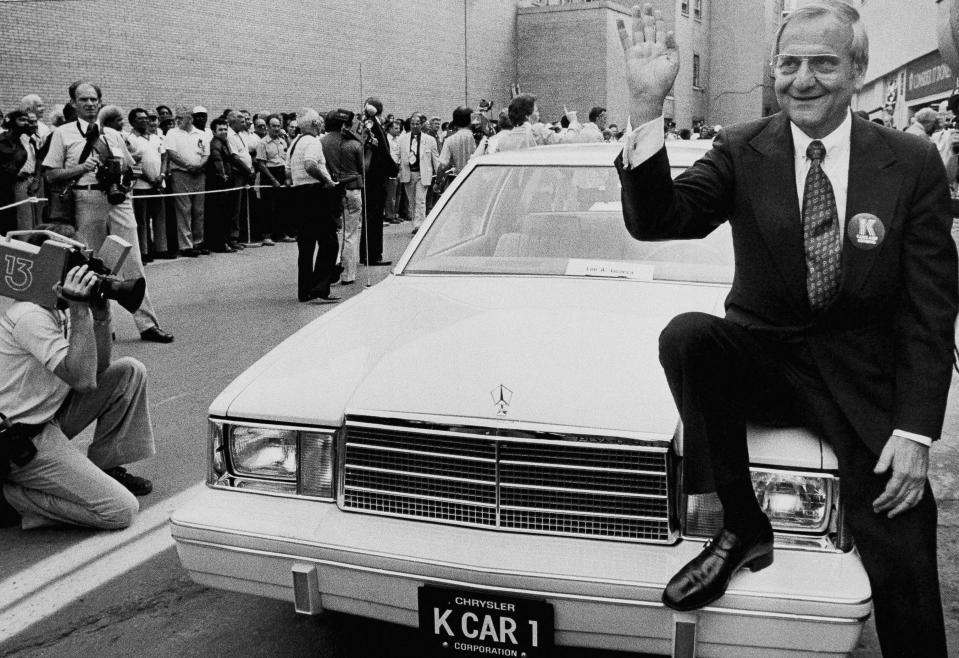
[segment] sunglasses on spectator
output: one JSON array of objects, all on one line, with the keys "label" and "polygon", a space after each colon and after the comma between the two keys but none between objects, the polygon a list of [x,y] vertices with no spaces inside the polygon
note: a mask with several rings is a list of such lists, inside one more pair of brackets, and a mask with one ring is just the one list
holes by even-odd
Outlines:
[{"label": "sunglasses on spectator", "polygon": [[807,63],[809,69],[816,75],[830,75],[838,72],[842,61],[839,56],[831,54],[798,55],[782,53],[775,56],[770,64],[774,71],[781,75],[792,75],[798,72],[803,62]]}]

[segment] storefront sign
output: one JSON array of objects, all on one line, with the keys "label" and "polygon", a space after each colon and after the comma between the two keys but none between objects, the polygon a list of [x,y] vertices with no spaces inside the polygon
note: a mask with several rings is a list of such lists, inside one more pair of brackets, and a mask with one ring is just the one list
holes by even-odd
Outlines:
[{"label": "storefront sign", "polygon": [[906,85],[905,96],[907,101],[938,94],[949,94],[956,86],[956,78],[951,69],[937,50],[915,60],[907,65]]}]

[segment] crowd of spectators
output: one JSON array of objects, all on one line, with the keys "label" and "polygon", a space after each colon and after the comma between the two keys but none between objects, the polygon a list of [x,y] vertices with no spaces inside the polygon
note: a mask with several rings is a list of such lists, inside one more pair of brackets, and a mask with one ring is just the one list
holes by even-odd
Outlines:
[{"label": "crowd of spectators", "polygon": [[[463,105],[452,111],[450,121],[416,112],[402,118],[386,112],[380,99],[370,97],[358,113],[340,108],[324,113],[305,107],[289,113],[226,108],[213,113],[201,104],[126,108],[104,103],[99,86],[80,80],[69,87],[70,101],[47,114],[41,97],[27,94],[0,122],[0,208],[37,197],[44,202],[28,202],[0,211],[0,234],[53,222],[70,224],[98,243],[100,230],[79,225],[94,211],[111,217],[103,230],[123,232],[129,214],[131,243],[137,245],[139,267],[156,259],[195,258],[284,242],[299,242],[299,300],[335,300],[329,285],[353,283],[359,264],[383,265],[383,226],[410,221],[415,234],[443,190],[473,156],[545,144],[616,141],[623,137],[604,107],[592,107],[584,124],[569,110],[551,124],[541,120],[534,95],[519,94],[494,118],[491,105],[481,101],[481,113]],[[137,324],[144,339],[169,341],[173,337],[161,330],[147,299]],[[331,220],[335,229],[316,231],[317,213]]]},{"label": "crowd of spectators", "polygon": [[[127,111],[115,105],[102,105],[96,120],[101,129],[119,132],[133,161],[129,182],[143,263],[159,258],[197,257],[215,252],[231,253],[252,245],[271,246],[280,241],[295,241],[297,231],[288,212],[288,151],[299,132],[297,112],[254,112],[224,108],[211,122],[209,110],[199,105],[137,107]],[[615,124],[607,125],[606,108],[593,107],[587,123],[580,125],[571,111],[551,125],[540,121],[533,96],[519,95],[495,120],[465,107],[458,108],[449,122],[417,112],[403,119],[377,110],[376,121],[385,138],[382,152],[394,162],[397,172],[385,177],[383,163],[373,162],[373,178],[381,179],[367,200],[367,222],[392,223],[411,221],[415,232],[447,183],[473,154],[564,141],[614,141],[622,137]],[[56,106],[46,115],[41,97],[31,93],[3,117],[0,127],[0,207],[33,197],[47,198],[46,204],[24,204],[0,213],[0,234],[13,229],[28,229],[48,220],[75,223],[70,206],[70,190],[49,181],[43,167],[55,128],[78,121],[75,101]],[[348,249],[360,244],[365,259],[366,241],[356,221],[358,211],[354,203],[339,237]],[[360,116],[347,128],[358,136],[371,133]],[[364,174],[370,174],[370,154],[376,150],[367,143]],[[441,159],[441,148],[449,136],[453,153]],[[347,192],[362,188],[361,182],[341,182]]]}]

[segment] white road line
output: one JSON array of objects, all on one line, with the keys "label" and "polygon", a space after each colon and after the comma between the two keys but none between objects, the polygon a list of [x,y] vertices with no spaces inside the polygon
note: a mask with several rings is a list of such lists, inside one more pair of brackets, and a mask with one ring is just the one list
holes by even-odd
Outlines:
[{"label": "white road line", "polygon": [[0,582],[0,641],[6,640],[112,579],[140,565],[174,544],[166,523],[171,513],[202,491],[205,485],[201,483],[158,503],[138,515],[131,527],[117,532],[104,532],[74,545],[27,568]]},{"label": "white road line", "polygon": [[190,391],[188,392],[182,393],[162,400],[153,404],[152,407],[157,408],[164,405],[176,400],[189,396],[194,396],[196,392]]}]

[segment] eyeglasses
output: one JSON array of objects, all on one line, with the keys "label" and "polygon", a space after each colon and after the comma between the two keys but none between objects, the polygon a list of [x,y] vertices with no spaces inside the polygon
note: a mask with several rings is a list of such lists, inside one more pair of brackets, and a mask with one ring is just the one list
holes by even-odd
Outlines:
[{"label": "eyeglasses", "polygon": [[831,54],[796,55],[784,53],[776,55],[770,63],[773,70],[779,75],[792,75],[798,72],[803,62],[807,63],[809,69],[816,75],[832,75],[839,71],[842,62],[841,57]]}]

